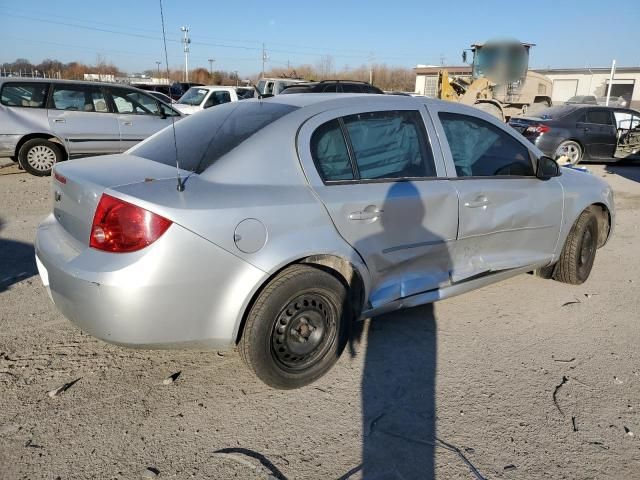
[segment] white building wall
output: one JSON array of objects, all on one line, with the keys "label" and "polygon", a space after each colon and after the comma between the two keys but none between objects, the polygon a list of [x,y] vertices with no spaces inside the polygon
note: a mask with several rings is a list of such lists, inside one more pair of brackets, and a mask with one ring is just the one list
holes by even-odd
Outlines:
[{"label": "white building wall", "polygon": [[[566,96],[567,88],[565,88],[572,80],[577,82],[576,91],[575,95],[583,95],[606,96],[606,86],[609,79],[609,73],[602,73],[598,72],[593,74],[585,73],[544,73],[554,84],[552,95],[552,100],[554,104],[561,103],[567,100]],[[632,102],[640,102],[640,72],[636,73],[626,73],[616,74],[614,78],[614,83],[634,83]],[[555,88],[556,82],[559,82],[560,88]]]},{"label": "white building wall", "polygon": [[424,75],[417,74],[416,77],[415,89],[415,93],[419,94],[420,95],[425,95],[426,76]]}]

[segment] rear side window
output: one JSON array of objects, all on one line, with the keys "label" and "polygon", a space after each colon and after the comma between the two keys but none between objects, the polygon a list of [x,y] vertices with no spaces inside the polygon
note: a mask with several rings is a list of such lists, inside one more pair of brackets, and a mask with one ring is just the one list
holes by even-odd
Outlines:
[{"label": "rear side window", "polygon": [[344,123],[352,145],[358,172],[361,179],[386,179],[436,176],[434,160],[427,140],[422,118],[417,111],[385,111],[383,112],[372,112],[348,116],[344,118]]},{"label": "rear side window", "polygon": [[339,121],[336,119],[324,124],[314,131],[311,140],[311,150],[314,161],[323,179],[327,181],[353,180],[354,176],[346,144]]},{"label": "rear side window", "polygon": [[610,112],[606,110],[589,110],[586,115],[586,119],[587,123],[599,124],[606,125],[612,125],[612,121]]},{"label": "rear side window", "polygon": [[10,82],[3,85],[0,93],[1,103],[6,106],[14,106],[32,108],[44,108],[49,87],[49,83]]},{"label": "rear side window", "polygon": [[342,89],[342,93],[363,93],[363,89],[360,85],[352,84],[343,84],[341,85]]},{"label": "rear side window", "polygon": [[100,88],[96,86],[80,85],[54,84],[52,97],[50,107],[57,110],[76,111],[93,112],[108,113],[108,107],[103,93]]},{"label": "rear side window", "polygon": [[332,84],[325,86],[322,90],[323,93],[337,93],[338,91],[338,85],[336,84]]},{"label": "rear side window", "polygon": [[527,148],[509,134],[488,122],[472,116],[441,112],[439,116],[448,142],[458,177],[516,176],[534,176],[532,161]]}]

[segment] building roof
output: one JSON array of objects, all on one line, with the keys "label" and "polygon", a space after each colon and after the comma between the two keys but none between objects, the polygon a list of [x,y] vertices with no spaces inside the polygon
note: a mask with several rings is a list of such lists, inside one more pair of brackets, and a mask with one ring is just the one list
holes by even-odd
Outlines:
[{"label": "building roof", "polygon": [[[595,73],[609,73],[612,67],[583,67],[581,68],[561,68],[533,69],[533,71],[543,74],[586,73],[584,74]],[[640,66],[632,67],[621,67],[616,67],[615,73],[640,73]]]},{"label": "building roof", "polygon": [[462,66],[418,66],[414,68],[417,75],[423,74],[421,75],[437,74],[440,70],[445,69],[451,74],[455,74],[462,75],[466,74],[470,75],[472,72],[472,67],[468,65]]}]

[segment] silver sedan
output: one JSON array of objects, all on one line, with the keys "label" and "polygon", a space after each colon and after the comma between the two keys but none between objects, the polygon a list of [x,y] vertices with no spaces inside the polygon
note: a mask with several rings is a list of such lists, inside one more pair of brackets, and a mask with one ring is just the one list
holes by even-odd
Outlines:
[{"label": "silver sedan", "polygon": [[42,280],[59,310],[86,332],[110,342],[140,348],[238,348],[248,367],[267,384],[277,388],[294,388],[310,383],[329,370],[345,347],[351,322],[394,310],[433,302],[529,271],[573,285],[586,281],[592,268],[596,252],[611,236],[614,219],[613,193],[606,183],[586,173],[560,167],[511,128],[475,108],[423,98],[369,95],[296,94],[227,104],[199,113],[159,132],[124,154],[97,158],[89,162],[71,161],[56,165],[52,181],[53,213],[37,228],[36,259]]}]

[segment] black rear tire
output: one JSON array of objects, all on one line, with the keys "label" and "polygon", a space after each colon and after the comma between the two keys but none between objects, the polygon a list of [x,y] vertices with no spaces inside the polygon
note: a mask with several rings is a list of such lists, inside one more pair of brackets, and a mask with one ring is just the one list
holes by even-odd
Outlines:
[{"label": "black rear tire", "polygon": [[64,159],[62,150],[60,146],[45,139],[40,138],[36,138],[27,141],[22,145],[18,153],[18,158],[20,166],[29,173],[36,176],[49,176],[54,165]]},{"label": "black rear tire", "polygon": [[572,227],[562,251],[554,273],[555,280],[565,283],[576,285],[584,283],[588,278],[594,262],[596,253],[598,238],[598,224],[596,216],[591,209],[586,209],[581,214]]},{"label": "black rear tire", "polygon": [[281,389],[295,389],[311,383],[325,374],[337,361],[347,341],[349,321],[353,320],[348,302],[347,289],[343,283],[331,274],[314,266],[298,264],[285,269],[272,280],[258,296],[248,315],[239,345],[239,352],[245,363],[258,378],[271,387]]}]

